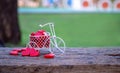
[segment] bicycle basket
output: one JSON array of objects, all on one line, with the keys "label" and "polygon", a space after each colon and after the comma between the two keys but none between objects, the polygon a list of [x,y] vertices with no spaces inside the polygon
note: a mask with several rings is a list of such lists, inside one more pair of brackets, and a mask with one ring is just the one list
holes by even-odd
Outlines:
[{"label": "bicycle basket", "polygon": [[[30,42],[34,42],[29,44],[31,45],[29,46],[36,48],[41,48],[46,47],[44,48],[49,48],[50,42],[50,36],[42,35],[40,36],[30,36]],[[35,46],[35,44],[36,44],[36,45]]]}]

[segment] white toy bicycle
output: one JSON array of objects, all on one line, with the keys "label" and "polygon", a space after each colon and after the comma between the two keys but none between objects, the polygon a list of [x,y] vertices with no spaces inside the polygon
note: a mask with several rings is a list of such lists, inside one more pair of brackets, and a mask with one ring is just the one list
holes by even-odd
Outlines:
[{"label": "white toy bicycle", "polygon": [[27,47],[32,47],[39,50],[39,49],[44,48],[48,49],[49,51],[50,52],[55,54],[56,55],[60,55],[65,53],[65,44],[64,40],[59,37],[57,37],[55,33],[54,24],[52,23],[48,23],[41,25],[42,24],[38,25],[42,28],[45,26],[49,26],[50,30],[50,32],[47,32],[47,35],[49,36],[39,36],[41,37],[35,36],[30,36],[30,40],[28,44],[27,43]]}]

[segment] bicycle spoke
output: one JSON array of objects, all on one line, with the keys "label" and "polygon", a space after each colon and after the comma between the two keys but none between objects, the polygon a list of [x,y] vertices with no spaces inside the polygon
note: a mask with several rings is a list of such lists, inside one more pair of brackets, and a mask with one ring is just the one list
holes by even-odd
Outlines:
[{"label": "bicycle spoke", "polygon": [[56,47],[57,49],[63,53],[64,53],[64,51],[58,47]]},{"label": "bicycle spoke", "polygon": [[57,43],[59,47],[59,45],[60,45],[62,41],[60,41]]}]

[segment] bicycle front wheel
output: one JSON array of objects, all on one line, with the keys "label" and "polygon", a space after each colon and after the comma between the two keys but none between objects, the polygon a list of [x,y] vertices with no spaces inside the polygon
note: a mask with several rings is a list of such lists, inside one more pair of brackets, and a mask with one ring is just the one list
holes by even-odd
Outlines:
[{"label": "bicycle front wheel", "polygon": [[56,55],[60,55],[65,53],[65,44],[64,40],[59,37],[51,37],[50,40],[50,44],[49,48],[50,52],[55,54]]}]

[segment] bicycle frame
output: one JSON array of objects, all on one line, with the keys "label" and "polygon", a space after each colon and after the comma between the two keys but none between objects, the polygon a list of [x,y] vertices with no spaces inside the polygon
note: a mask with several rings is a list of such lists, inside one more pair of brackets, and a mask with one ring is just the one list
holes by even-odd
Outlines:
[{"label": "bicycle frame", "polygon": [[57,43],[55,37],[56,39],[55,29],[54,28],[54,24],[52,23],[48,23],[44,24],[41,24],[38,26],[43,27],[49,25],[49,26],[51,33],[51,34],[54,39],[55,46],[58,47]]},{"label": "bicycle frame", "polygon": [[30,36],[30,40],[28,44],[27,43],[26,47],[33,47],[38,50],[40,50],[40,48],[48,48],[49,52],[52,53],[56,54],[56,55],[60,54],[59,55],[64,53],[65,51],[65,43],[63,39],[59,37],[57,37],[55,33],[54,24],[52,23],[48,23],[44,24],[41,24],[39,25],[41,28],[47,26],[49,26],[50,32],[47,33],[47,32],[45,33],[49,34],[43,37],[46,37],[43,39],[42,40],[43,36],[38,36],[40,37],[34,36]]}]

